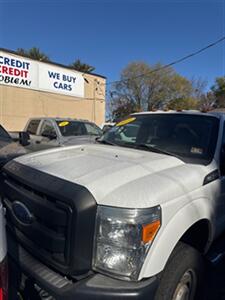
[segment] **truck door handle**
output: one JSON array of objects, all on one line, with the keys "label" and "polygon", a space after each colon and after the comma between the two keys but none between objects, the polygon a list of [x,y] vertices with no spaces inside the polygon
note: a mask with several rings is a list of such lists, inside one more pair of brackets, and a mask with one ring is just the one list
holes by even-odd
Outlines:
[{"label": "truck door handle", "polygon": [[40,144],[42,142],[40,141],[36,141],[36,144]]}]

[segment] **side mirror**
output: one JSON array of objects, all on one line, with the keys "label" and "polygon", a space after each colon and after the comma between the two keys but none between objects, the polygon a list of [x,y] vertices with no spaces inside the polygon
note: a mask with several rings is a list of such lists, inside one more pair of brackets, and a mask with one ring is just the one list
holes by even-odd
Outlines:
[{"label": "side mirror", "polygon": [[28,132],[22,131],[23,132],[19,132],[19,142],[22,146],[26,146],[30,144],[29,139],[30,141],[30,136]]},{"label": "side mirror", "polygon": [[54,132],[47,131],[43,131],[42,134],[42,136],[50,139],[51,140],[58,138],[57,137],[56,133]]}]

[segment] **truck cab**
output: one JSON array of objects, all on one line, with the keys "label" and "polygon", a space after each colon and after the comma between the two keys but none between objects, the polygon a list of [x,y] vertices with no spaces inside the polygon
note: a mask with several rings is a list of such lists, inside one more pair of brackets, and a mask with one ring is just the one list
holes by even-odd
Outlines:
[{"label": "truck cab", "polygon": [[34,118],[29,120],[26,125],[24,131],[30,135],[30,143],[26,148],[32,151],[38,151],[47,149],[52,148],[65,146],[72,145],[81,144],[94,142],[96,138],[102,135],[101,129],[95,124],[89,121],[83,120],[79,120],[67,118],[43,118]]},{"label": "truck cab", "polygon": [[203,299],[202,288],[204,269],[204,260],[212,244],[225,231],[225,115],[221,113],[205,113],[188,111],[180,112],[148,112],[133,114],[128,118],[120,122],[93,144],[68,147],[30,154],[13,160],[3,168],[1,187],[3,191],[2,199],[7,209],[7,228],[9,243],[9,255],[18,267],[18,272],[32,289],[46,294],[55,299],[87,299],[91,300],[126,299],[186,300]]}]

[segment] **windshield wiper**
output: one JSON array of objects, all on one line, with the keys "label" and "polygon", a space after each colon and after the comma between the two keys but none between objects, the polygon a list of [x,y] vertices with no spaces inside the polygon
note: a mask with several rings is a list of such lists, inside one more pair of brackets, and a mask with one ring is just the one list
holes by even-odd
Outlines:
[{"label": "windshield wiper", "polygon": [[134,148],[141,149],[145,149],[150,151],[153,152],[161,154],[163,154],[176,157],[178,158],[182,158],[179,155],[169,152],[165,150],[160,149],[150,145],[146,144],[133,144],[137,147]]},{"label": "windshield wiper", "polygon": [[108,145],[124,147],[133,148],[143,150],[145,150],[161,154],[163,154],[179,158],[180,159],[182,159],[182,157],[174,153],[169,152],[165,150],[160,149],[150,145],[146,144],[143,143],[143,144],[124,143],[118,144],[113,143],[106,140],[99,140],[97,137],[96,142]]}]

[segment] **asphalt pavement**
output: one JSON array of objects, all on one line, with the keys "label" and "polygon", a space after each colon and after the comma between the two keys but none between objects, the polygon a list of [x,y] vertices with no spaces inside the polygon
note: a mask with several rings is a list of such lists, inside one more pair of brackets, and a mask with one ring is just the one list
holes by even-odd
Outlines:
[{"label": "asphalt pavement", "polygon": [[[209,267],[207,273],[207,277],[206,282],[204,286],[206,298],[205,300],[225,300],[225,259],[224,259],[217,264],[219,265]],[[203,299],[198,299],[201,300]]]}]

